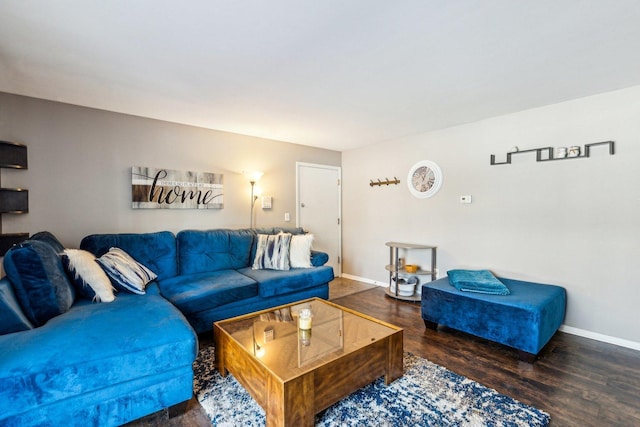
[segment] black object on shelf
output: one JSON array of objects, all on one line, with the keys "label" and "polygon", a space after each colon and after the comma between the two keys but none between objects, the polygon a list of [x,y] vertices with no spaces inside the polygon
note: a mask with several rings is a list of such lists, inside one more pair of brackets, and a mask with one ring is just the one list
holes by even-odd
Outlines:
[{"label": "black object on shelf", "polygon": [[20,243],[29,238],[29,233],[7,233],[5,234],[0,234],[0,256],[4,256],[9,249],[13,246]]},{"label": "black object on shelf", "polygon": [[0,141],[0,168],[28,169],[27,156],[27,148],[25,145],[4,141]]},{"label": "black object on shelf", "polygon": [[490,158],[490,165],[496,165],[511,164],[511,159],[512,155],[534,152],[536,153],[536,161],[539,162],[559,160],[564,160],[580,158],[586,158],[590,157],[591,147],[601,145],[609,145],[609,154],[613,156],[615,152],[614,145],[614,141],[605,141],[586,144],[584,146],[583,154],[575,156],[554,157],[554,147],[548,147],[533,149],[508,152],[506,154],[506,160],[503,162],[495,162],[495,155],[492,154]]}]

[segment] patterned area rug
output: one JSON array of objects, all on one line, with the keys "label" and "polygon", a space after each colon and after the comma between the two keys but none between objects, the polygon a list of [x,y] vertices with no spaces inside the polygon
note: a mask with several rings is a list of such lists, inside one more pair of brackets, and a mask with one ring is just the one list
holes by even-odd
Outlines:
[{"label": "patterned area rug", "polygon": [[[352,394],[316,416],[316,426],[516,426],[548,426],[551,417],[546,413],[522,403],[410,353],[404,353],[405,375],[386,387],[382,378]],[[265,426],[265,412],[230,374],[225,379],[213,368],[214,356],[213,346],[202,349],[194,366],[195,374],[194,389],[198,399],[214,426]]]}]

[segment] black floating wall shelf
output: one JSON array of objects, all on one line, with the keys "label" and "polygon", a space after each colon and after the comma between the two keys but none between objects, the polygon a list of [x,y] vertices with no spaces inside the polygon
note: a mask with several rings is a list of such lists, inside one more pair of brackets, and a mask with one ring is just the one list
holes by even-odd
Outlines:
[{"label": "black floating wall shelf", "polygon": [[0,188],[0,213],[28,213],[29,209],[29,203],[28,190],[24,189],[14,189]]},{"label": "black floating wall shelf", "polygon": [[[29,195],[28,190],[18,188],[14,189],[0,188],[0,214],[17,214],[28,213],[29,207]],[[23,169],[28,169],[27,154],[27,146],[5,141],[0,141],[0,168]],[[2,233],[2,224],[0,218],[0,257],[4,256],[7,251],[14,245],[23,241],[29,237],[29,233]]]},{"label": "black floating wall shelf", "polygon": [[4,141],[0,141],[0,168],[27,169],[28,166],[27,161],[27,148],[25,145]]},{"label": "black floating wall shelf", "polygon": [[491,154],[490,161],[490,165],[498,165],[511,164],[511,156],[525,153],[536,152],[536,162],[574,159],[579,158],[588,158],[590,155],[590,151],[591,147],[601,145],[609,145],[609,154],[614,156],[614,141],[604,141],[589,144],[585,144],[581,154],[576,156],[558,157],[554,157],[554,147],[548,147],[533,149],[508,152],[506,154],[506,161],[502,162],[495,162],[495,155]]},{"label": "black floating wall shelf", "polygon": [[29,238],[29,233],[5,233],[0,235],[0,256],[4,256],[9,249],[13,246],[20,243]]}]

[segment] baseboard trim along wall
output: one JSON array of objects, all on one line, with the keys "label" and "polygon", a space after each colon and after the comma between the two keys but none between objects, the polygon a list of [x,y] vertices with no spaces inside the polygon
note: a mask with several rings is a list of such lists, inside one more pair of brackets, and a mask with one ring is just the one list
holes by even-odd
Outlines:
[{"label": "baseboard trim along wall", "polygon": [[[606,335],[569,326],[562,324],[559,329],[559,330],[566,333],[590,339],[640,351],[640,343],[616,337]],[[369,279],[342,273],[341,277],[347,279],[359,281],[365,283],[384,287],[388,286],[388,282],[381,282]]]},{"label": "baseboard trim along wall", "polygon": [[562,324],[559,329],[560,331],[579,336],[607,343],[640,351],[640,343],[616,337],[614,337],[598,333],[577,328],[569,326]]},{"label": "baseboard trim along wall", "polygon": [[357,281],[373,285],[384,287],[388,286],[390,284],[387,282],[381,282],[356,276],[351,275],[343,273],[341,276],[343,278]]}]

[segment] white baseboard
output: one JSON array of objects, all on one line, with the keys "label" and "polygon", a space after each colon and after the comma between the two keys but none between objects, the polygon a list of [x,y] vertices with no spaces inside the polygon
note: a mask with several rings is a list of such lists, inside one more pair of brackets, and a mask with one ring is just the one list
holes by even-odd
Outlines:
[{"label": "white baseboard", "polygon": [[342,273],[341,277],[344,278],[361,282],[373,285],[385,287],[389,286],[388,282],[381,282],[356,276],[351,275],[343,273]]},{"label": "white baseboard", "polygon": [[[640,351],[640,342],[636,342],[616,337],[606,335],[573,327],[562,324],[559,329],[559,330],[566,333],[590,339]],[[388,282],[382,282],[342,273],[341,277],[352,280],[354,280],[370,284],[384,287],[388,286]]]},{"label": "white baseboard", "polygon": [[563,332],[599,341],[607,343],[640,351],[640,343],[616,337],[614,337],[598,333],[577,328],[569,326],[562,324],[559,329],[559,330]]}]

